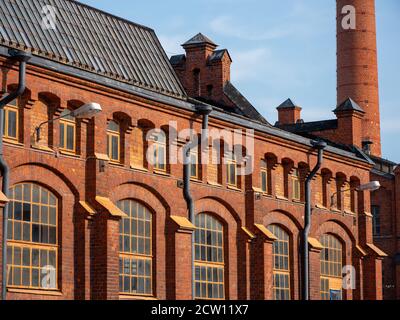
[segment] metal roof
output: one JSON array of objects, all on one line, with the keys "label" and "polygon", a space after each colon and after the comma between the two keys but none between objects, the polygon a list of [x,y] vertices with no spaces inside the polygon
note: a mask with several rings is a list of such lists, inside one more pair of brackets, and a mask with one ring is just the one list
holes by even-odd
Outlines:
[{"label": "metal roof", "polygon": [[257,110],[236,88],[230,81],[228,81],[224,86],[223,90],[225,95],[227,96],[229,100],[233,102],[236,107],[239,108],[240,112],[245,116],[251,119],[261,122],[265,124],[270,125],[268,122]]},{"label": "metal roof", "polygon": [[217,47],[218,45],[216,44],[211,40],[207,37],[201,33],[199,33],[187,41],[181,46],[185,47],[195,45],[204,44],[208,44]]},{"label": "metal roof", "polygon": [[338,123],[337,119],[333,119],[331,120],[326,120],[310,122],[301,122],[293,124],[282,124],[282,125],[278,123],[276,126],[284,130],[299,134],[312,132],[330,130],[337,129],[338,127]]},{"label": "metal roof", "polygon": [[[180,98],[186,97],[184,90],[175,74],[161,45],[155,33],[152,29],[133,23],[72,0],[0,0],[0,44],[32,52],[32,54],[111,78],[153,91]],[[51,6],[55,16],[53,27],[44,17],[51,17],[46,6]]]},{"label": "metal roof", "polygon": [[348,98],[337,107],[334,111],[334,112],[347,111],[358,111],[364,113],[366,112],[355,102],[355,101],[350,98]]},{"label": "metal roof", "polygon": [[277,107],[277,109],[292,108],[296,108],[297,106],[297,104],[296,106],[290,98],[286,100],[281,104]]}]

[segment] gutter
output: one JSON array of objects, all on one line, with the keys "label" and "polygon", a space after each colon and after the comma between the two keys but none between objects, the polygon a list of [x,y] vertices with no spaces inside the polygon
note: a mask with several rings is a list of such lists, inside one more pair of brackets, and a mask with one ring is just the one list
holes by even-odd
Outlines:
[{"label": "gutter", "polygon": [[[9,54],[12,60],[19,62],[19,81],[17,90],[0,99],[0,170],[2,173],[2,191],[7,198],[8,196],[9,192],[9,179],[10,171],[9,167],[5,161],[3,151],[3,131],[4,107],[11,102],[16,99],[24,93],[26,85],[26,62],[30,60],[30,55],[22,51],[10,49]],[[8,204],[7,202],[3,210],[3,219],[2,264],[2,300],[6,300],[7,274],[7,246],[8,224]]]},{"label": "gutter", "polygon": [[302,300],[309,300],[309,254],[308,239],[311,226],[311,182],[312,180],[320,169],[322,165],[323,159],[323,152],[327,145],[324,141],[310,141],[314,149],[318,150],[318,160],[316,165],[309,175],[307,177],[305,183],[305,203],[304,228],[302,232],[302,257],[303,255],[302,264]]},{"label": "gutter", "polygon": [[[184,155],[184,178],[183,195],[185,200],[187,204],[189,220],[194,226],[195,218],[195,214],[194,203],[193,198],[190,191],[190,153],[192,148],[198,146],[198,142],[196,138],[195,140],[190,141],[185,145],[183,149]],[[201,146],[206,146],[207,147],[209,146],[204,144],[208,142],[208,125],[209,115],[212,111],[212,107],[200,105],[197,108],[197,113],[203,116],[202,128],[201,141],[202,141]],[[195,258],[195,234],[193,231],[191,244],[192,248],[192,260],[191,258],[192,266],[192,299],[195,300],[195,268],[194,264]]]}]

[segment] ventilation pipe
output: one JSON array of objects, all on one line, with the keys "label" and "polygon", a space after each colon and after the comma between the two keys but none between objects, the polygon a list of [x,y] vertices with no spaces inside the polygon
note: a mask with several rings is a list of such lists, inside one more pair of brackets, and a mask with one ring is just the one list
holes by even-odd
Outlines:
[{"label": "ventilation pipe", "polygon": [[323,151],[327,145],[324,141],[312,141],[313,150],[314,149],[318,151],[318,159],[317,163],[315,167],[311,172],[306,179],[305,184],[305,212],[304,219],[305,223],[302,235],[303,241],[302,249],[303,253],[302,284],[302,300],[309,300],[309,259],[308,238],[310,230],[311,224],[311,182],[321,167],[323,159]]},{"label": "ventilation pipe", "polygon": [[[195,218],[195,214],[193,198],[190,191],[190,153],[192,148],[196,147],[198,143],[197,139],[188,142],[183,148],[184,156],[184,185],[183,190],[184,198],[187,204],[188,212],[189,216],[189,220],[193,225]],[[203,116],[202,126],[201,141],[201,146],[209,146],[204,143],[208,143],[208,123],[209,115],[212,111],[212,107],[208,105],[198,105],[195,112]],[[194,245],[195,235],[193,232],[191,244],[192,248],[192,261],[191,259],[192,267],[192,300],[195,296],[195,268],[194,264],[195,256],[195,247]]]},{"label": "ventilation pipe", "polygon": [[[13,92],[4,97],[0,101],[0,170],[2,174],[2,192],[8,197],[9,181],[9,168],[3,156],[3,131],[4,107],[11,102],[16,99],[24,93],[26,85],[26,64],[30,57],[28,53],[21,51],[10,49],[9,54],[12,60],[19,62],[19,81],[18,88]],[[8,204],[6,204],[3,210],[3,226],[2,269],[2,300],[6,300],[7,272],[7,240],[8,228],[7,224],[8,220]]]}]

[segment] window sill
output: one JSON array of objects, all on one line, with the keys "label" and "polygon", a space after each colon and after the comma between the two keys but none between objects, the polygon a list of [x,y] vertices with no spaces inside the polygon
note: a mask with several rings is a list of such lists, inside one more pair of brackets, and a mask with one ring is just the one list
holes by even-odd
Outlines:
[{"label": "window sill", "polygon": [[153,296],[145,296],[135,295],[123,294],[119,294],[119,298],[122,300],[159,300]]},{"label": "window sill", "polygon": [[132,169],[138,171],[144,172],[148,172],[148,169],[144,168],[145,167],[136,166],[131,164],[130,167]]},{"label": "window sill", "polygon": [[3,142],[9,144],[19,146],[23,146],[25,145],[21,143],[17,140],[15,140],[7,138],[3,138]]},{"label": "window sill", "polygon": [[207,181],[207,185],[208,184],[212,186],[221,188],[223,186],[217,182],[209,181]]},{"label": "window sill", "polygon": [[277,195],[276,194],[276,199],[285,201],[289,201],[289,199],[283,196]]},{"label": "window sill", "polygon": [[170,174],[164,171],[161,171],[153,169],[153,173],[157,175],[165,176],[166,177],[170,177]]},{"label": "window sill", "polygon": [[77,158],[80,158],[80,155],[75,153],[76,152],[74,152],[63,150],[61,150],[60,148],[59,153],[66,156]]},{"label": "window sill", "polygon": [[37,295],[57,296],[61,296],[64,294],[60,291],[58,290],[51,290],[37,289],[33,289],[13,288],[7,288],[7,292],[14,293],[30,294]]},{"label": "window sill", "polygon": [[297,199],[292,199],[292,202],[300,204],[304,204],[305,203],[301,200]]},{"label": "window sill", "polygon": [[109,165],[117,167],[124,167],[124,163],[123,165],[122,163],[110,160],[109,163]]},{"label": "window sill", "polygon": [[235,186],[227,185],[227,189],[234,191],[242,192],[240,191],[243,191]]},{"label": "window sill", "polygon": [[32,145],[31,147],[34,149],[44,151],[51,153],[54,153],[54,150],[47,146],[41,145]]}]

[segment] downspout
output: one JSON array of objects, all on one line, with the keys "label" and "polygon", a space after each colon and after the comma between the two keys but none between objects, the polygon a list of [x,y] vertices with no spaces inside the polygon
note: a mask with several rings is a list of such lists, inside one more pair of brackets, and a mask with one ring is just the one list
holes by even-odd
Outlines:
[{"label": "downspout", "polygon": [[308,240],[311,224],[311,182],[321,167],[323,159],[323,151],[327,145],[324,141],[312,141],[313,150],[314,149],[318,150],[318,160],[316,165],[309,175],[307,177],[305,183],[305,212],[304,219],[305,223],[302,235],[303,242],[302,249],[303,262],[302,271],[303,278],[302,285],[302,300],[309,300],[309,253]]},{"label": "downspout", "polygon": [[[189,220],[194,225],[195,218],[195,214],[193,198],[190,191],[190,150],[198,145],[197,139],[189,142],[183,147],[184,157],[184,181],[183,192],[184,198],[187,204]],[[201,106],[197,106],[196,110],[198,114],[203,115],[202,127],[201,142],[202,140],[201,146],[204,146],[203,142],[208,142],[208,123],[209,115],[212,110],[211,106],[199,105]],[[194,301],[195,293],[195,268],[194,264],[195,258],[195,235],[193,232],[191,242],[191,247],[192,256],[191,260],[192,266],[192,298]]]},{"label": "downspout", "polygon": [[[3,156],[3,131],[4,107],[11,102],[16,99],[24,93],[26,84],[26,62],[30,59],[30,55],[22,51],[14,50],[10,49],[9,52],[11,59],[20,63],[19,68],[19,82],[17,90],[0,99],[0,170],[2,174],[2,191],[6,197],[8,197],[9,183],[9,168]],[[6,203],[3,210],[3,237],[2,241],[3,245],[2,250],[2,300],[6,300],[7,272],[7,249],[8,219],[8,204]]]}]

